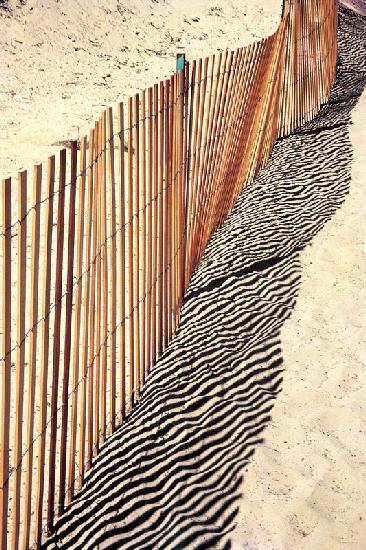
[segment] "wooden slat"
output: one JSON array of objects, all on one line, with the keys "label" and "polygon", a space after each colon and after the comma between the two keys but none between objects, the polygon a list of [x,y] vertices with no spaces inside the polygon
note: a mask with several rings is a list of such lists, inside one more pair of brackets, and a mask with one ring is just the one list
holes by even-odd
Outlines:
[{"label": "wooden slat", "polygon": [[1,238],[2,244],[2,286],[1,290],[2,296],[1,308],[2,323],[1,328],[2,332],[1,337],[1,406],[0,429],[0,485],[1,489],[0,500],[1,541],[1,548],[6,550],[7,546],[8,502],[9,494],[8,486],[9,466],[9,432],[11,393],[11,356],[10,352],[11,346],[11,232],[10,228],[11,222],[11,178],[2,180],[1,198],[2,202],[1,214],[2,232]]},{"label": "wooden slat", "polygon": [[38,463],[37,474],[38,478],[36,504],[35,517],[35,526],[34,541],[41,541],[43,518],[44,483],[45,479],[45,459],[47,414],[48,377],[49,361],[50,333],[50,299],[52,252],[53,214],[55,171],[55,157],[51,156],[48,160],[47,177],[47,197],[45,219],[45,236],[44,247],[43,276],[42,317],[41,354],[40,387],[40,400],[39,432],[41,435],[38,442]]},{"label": "wooden slat", "polygon": [[153,179],[153,124],[152,120],[153,112],[153,89],[149,87],[147,95],[147,234],[146,238],[147,244],[147,270],[146,293],[146,335],[145,346],[146,350],[145,365],[146,375],[150,371],[152,360],[151,328],[152,326],[152,276],[153,254],[153,246],[152,242],[153,236],[153,206],[152,201],[153,195],[152,191]]},{"label": "wooden slat", "polygon": [[196,124],[198,115],[194,105],[197,101],[195,96],[196,80],[196,61],[193,61],[191,75],[191,80],[190,84],[191,88],[190,99],[188,148],[187,155],[187,202],[186,225],[186,236],[187,248],[185,274],[185,285],[188,286],[191,274],[191,244],[192,240],[193,210],[194,195],[192,185],[192,171],[191,167],[192,163],[192,156],[194,160],[195,153],[196,133],[194,130],[194,124]]},{"label": "wooden slat", "polygon": [[191,115],[194,121],[193,124],[193,142],[191,148],[192,155],[190,164],[191,168],[190,179],[189,181],[191,190],[190,195],[188,222],[188,267],[188,277],[190,277],[193,271],[194,251],[194,238],[195,216],[197,196],[197,169],[199,150],[198,141],[198,137],[200,133],[200,129],[199,122],[201,118],[201,112],[203,108],[203,94],[201,94],[202,85],[201,81],[202,75],[202,60],[199,60],[197,66],[197,73],[194,71],[195,78],[192,83],[194,90],[194,100],[193,112]]},{"label": "wooden slat", "polygon": [[153,100],[153,200],[153,205],[152,252],[152,307],[151,334],[152,339],[151,343],[152,349],[152,354],[151,361],[153,365],[156,358],[158,349],[157,344],[157,285],[158,263],[158,191],[159,187],[158,183],[159,177],[158,167],[159,167],[158,157],[159,127],[158,112],[159,108],[158,97],[159,89],[157,84],[154,85]]},{"label": "wooden slat", "polygon": [[[81,397],[80,408],[79,452],[78,473],[78,482],[77,486],[79,490],[82,485],[84,477],[85,459],[86,426],[87,410],[87,384],[89,375],[88,362],[89,340],[89,313],[91,278],[91,272],[94,268],[91,264],[91,249],[93,226],[93,186],[94,154],[94,128],[89,131],[87,179],[87,191],[85,248],[86,252],[85,257],[85,270],[83,288],[82,313],[82,337],[81,363],[82,377],[80,388]],[[71,479],[69,483],[70,489],[70,498],[73,498],[73,491],[74,487]]]},{"label": "wooden slat", "polygon": [[128,214],[127,218],[128,230],[128,293],[129,309],[128,313],[129,319],[129,404],[131,408],[134,403],[135,389],[135,377],[134,368],[135,360],[134,323],[134,284],[133,261],[134,232],[133,205],[133,149],[134,145],[133,130],[133,100],[129,97],[128,104],[128,180]]},{"label": "wooden slat", "polygon": [[97,166],[98,190],[96,220],[96,237],[97,241],[95,258],[96,263],[95,318],[95,351],[92,359],[91,366],[94,372],[94,414],[93,425],[94,429],[93,440],[93,457],[96,457],[99,451],[100,430],[101,408],[101,356],[102,310],[102,249],[101,237],[102,225],[103,179],[103,121],[101,116],[98,123],[98,159]]},{"label": "wooden slat", "polygon": [[73,141],[71,145],[71,158],[70,181],[68,233],[68,251],[67,264],[66,287],[65,318],[64,353],[64,366],[63,371],[62,394],[61,415],[62,419],[61,426],[60,451],[60,471],[59,494],[59,506],[58,511],[59,515],[63,513],[65,504],[66,476],[67,442],[68,424],[69,394],[69,381],[71,354],[71,335],[73,312],[73,284],[74,262],[75,234],[75,215],[76,193],[77,167],[77,142]]},{"label": "wooden slat", "polygon": [[140,128],[139,124],[140,98],[139,93],[134,96],[133,109],[134,131],[134,166],[133,171],[134,209],[134,218],[133,222],[134,240],[133,249],[134,261],[133,265],[134,273],[134,309],[133,316],[134,322],[133,326],[134,334],[134,343],[135,347],[134,351],[135,371],[135,401],[139,400],[141,381],[140,370],[140,277]]},{"label": "wooden slat", "polygon": [[177,107],[176,102],[176,86],[175,82],[176,76],[172,75],[169,85],[169,97],[167,93],[167,100],[170,104],[170,107],[166,114],[167,122],[166,126],[167,154],[166,166],[168,175],[167,182],[168,189],[167,198],[166,234],[167,244],[166,250],[167,262],[168,287],[167,298],[167,305],[169,316],[169,329],[168,338],[170,339],[172,334],[176,329],[174,312],[176,305],[176,261],[176,242],[175,219],[175,190],[178,178],[178,169],[176,161],[175,148],[176,140],[175,136],[176,132],[176,123],[175,125]]},{"label": "wooden slat", "polygon": [[178,267],[177,290],[177,305],[175,311],[176,325],[179,325],[180,319],[180,311],[183,299],[184,289],[184,280],[185,248],[186,247],[184,222],[185,216],[185,172],[184,168],[185,152],[185,132],[184,127],[185,123],[184,114],[184,100],[185,78],[185,71],[180,71],[177,76],[177,96],[178,130],[177,141],[178,149],[177,153],[178,173],[178,215],[177,219],[178,227],[177,257]]},{"label": "wooden slat", "polygon": [[180,133],[182,129],[182,121],[180,118],[180,96],[179,83],[181,71],[179,74],[175,74],[172,80],[172,96],[175,106],[172,121],[172,156],[173,160],[172,181],[172,200],[173,204],[172,211],[172,220],[171,224],[172,230],[172,247],[170,260],[172,272],[172,299],[171,310],[173,331],[175,332],[177,327],[177,314],[179,299],[180,261],[179,263],[181,245],[180,241],[179,226],[180,203],[179,199],[181,183],[180,146]]},{"label": "wooden slat", "polygon": [[172,242],[170,260],[172,275],[172,298],[171,302],[172,330],[176,331],[178,318],[177,314],[179,305],[180,255],[181,248],[179,222],[180,210],[180,199],[179,199],[182,181],[181,176],[181,171],[180,156],[182,121],[180,115],[181,100],[180,93],[179,84],[181,72],[174,75],[171,82],[172,90],[172,100],[174,103],[174,110],[171,122],[172,126],[171,138],[172,144],[172,160],[173,164],[172,175],[172,187],[171,191],[172,203],[172,218],[171,222],[172,234]]},{"label": "wooden slat", "polygon": [[165,107],[164,92],[164,82],[160,82],[159,89],[159,144],[158,142],[159,168],[158,195],[157,201],[158,205],[158,263],[157,274],[156,278],[157,282],[157,352],[159,357],[163,349],[163,332],[164,306],[163,302],[164,288],[164,258],[163,254],[164,248],[164,214],[163,199],[164,177],[164,111]]},{"label": "wooden slat", "polygon": [[101,210],[101,269],[102,291],[102,312],[101,335],[101,400],[100,443],[103,444],[106,438],[107,414],[107,388],[108,366],[108,309],[109,305],[108,286],[109,279],[108,268],[108,247],[109,243],[107,240],[107,206],[106,183],[107,147],[106,140],[106,110],[102,115],[102,181]]},{"label": "wooden slat", "polygon": [[190,123],[189,119],[190,109],[189,103],[190,99],[189,87],[190,81],[190,65],[189,61],[185,61],[185,69],[183,79],[183,108],[184,130],[184,135],[183,139],[184,141],[182,178],[183,176],[183,190],[184,194],[183,201],[183,231],[184,231],[182,247],[182,262],[183,266],[182,279],[182,295],[184,296],[187,287],[186,276],[187,241],[187,235],[188,191],[187,176],[188,178],[188,153],[190,138]]},{"label": "wooden slat", "polygon": [[114,147],[113,116],[112,108],[107,109],[107,128],[109,191],[109,233],[110,237],[109,258],[109,262],[110,306],[109,311],[110,315],[109,320],[110,346],[110,378],[109,382],[110,394],[109,412],[110,420],[110,430],[112,434],[115,430],[116,410],[116,359],[117,323],[117,246],[116,217],[116,192],[115,169]]},{"label": "wooden slat", "polygon": [[146,370],[146,303],[147,299],[146,290],[146,283],[147,275],[146,270],[147,266],[146,255],[147,250],[146,243],[147,214],[146,193],[147,166],[146,162],[147,158],[146,153],[146,93],[144,90],[141,94],[141,162],[140,169],[141,179],[140,192],[141,222],[141,271],[140,294],[141,299],[140,310],[140,370],[141,384],[145,384]]},{"label": "wooden slat", "polygon": [[126,323],[126,264],[125,260],[126,246],[125,200],[126,198],[125,183],[125,161],[124,122],[124,106],[120,102],[118,113],[118,135],[119,163],[120,169],[119,192],[119,224],[120,228],[119,237],[119,269],[120,275],[118,296],[119,294],[120,311],[119,315],[120,319],[119,342],[120,378],[120,390],[121,394],[120,399],[121,423],[125,420],[126,413]]},{"label": "wooden slat", "polygon": [[55,284],[55,297],[53,343],[52,377],[50,421],[49,467],[49,483],[48,498],[47,521],[47,528],[48,532],[52,531],[54,516],[55,484],[56,464],[57,424],[57,417],[60,352],[61,331],[62,293],[63,247],[64,249],[64,214],[66,171],[66,151],[64,148],[60,153],[59,177],[58,200],[57,225],[57,240],[56,261]]},{"label": "wooden slat", "polygon": [[187,102],[186,117],[188,121],[187,134],[186,173],[186,206],[185,229],[185,239],[186,245],[185,258],[184,287],[188,288],[190,274],[189,271],[190,247],[190,241],[191,225],[190,218],[192,198],[192,192],[190,183],[191,169],[192,143],[193,134],[192,130],[193,126],[194,88],[196,66],[196,62],[193,61],[187,84]]},{"label": "wooden slat", "polygon": [[107,155],[106,132],[106,110],[102,115],[102,185],[101,208],[101,266],[102,270],[101,274],[102,282],[102,314],[101,337],[101,412],[100,444],[103,444],[106,438],[107,416],[107,389],[108,367],[108,349],[109,345],[108,332],[108,311],[109,305],[108,284],[109,280],[108,267],[108,254],[109,242],[107,239],[107,214],[106,175]]},{"label": "wooden slat", "polygon": [[73,370],[71,392],[72,390],[71,405],[71,414],[69,456],[68,485],[66,495],[69,503],[72,499],[74,494],[75,482],[75,471],[76,449],[77,431],[79,411],[79,383],[80,361],[82,349],[80,345],[82,313],[83,313],[82,298],[84,277],[82,277],[83,265],[84,237],[85,199],[86,177],[86,160],[87,136],[81,138],[79,166],[80,172],[77,194],[77,206],[76,237],[77,241],[76,250],[76,278],[73,335],[73,344],[72,356]]},{"label": "wooden slat", "polygon": [[96,349],[95,327],[96,321],[96,302],[97,270],[98,224],[99,183],[100,182],[99,173],[99,134],[100,130],[98,121],[96,122],[94,133],[94,154],[93,177],[93,215],[92,230],[93,234],[92,239],[90,293],[89,320],[89,347],[87,371],[87,389],[88,411],[87,434],[88,432],[87,453],[87,458],[85,466],[87,472],[90,468],[92,463],[93,453],[94,427],[94,372]]},{"label": "wooden slat", "polygon": [[163,310],[164,339],[163,344],[163,349],[167,347],[170,336],[171,330],[171,260],[170,256],[171,242],[171,206],[172,184],[172,176],[170,168],[172,160],[172,150],[170,142],[170,113],[173,114],[175,106],[173,104],[174,98],[172,93],[170,96],[170,84],[172,83],[174,89],[174,76],[171,81],[166,80],[164,93],[165,91],[164,130],[164,189],[162,194],[162,198],[164,214],[164,245],[164,259],[163,263],[164,267],[163,280],[164,293],[163,298],[164,305]]},{"label": "wooden slat", "polygon": [[26,209],[27,211],[27,171],[21,171],[18,176],[18,218],[20,221],[18,230],[17,247],[18,260],[17,265],[17,342],[18,344],[16,356],[16,408],[14,450],[14,464],[15,470],[14,474],[13,513],[12,542],[12,548],[18,548],[19,538],[20,506],[22,465],[21,462],[22,457],[23,425],[24,381],[25,355],[25,315],[26,293],[26,246],[27,224]]},{"label": "wooden slat", "polygon": [[38,295],[39,273],[40,228],[40,205],[42,174],[42,165],[36,165],[34,168],[33,181],[33,205],[35,205],[32,216],[32,248],[31,271],[30,304],[30,327],[31,331],[29,337],[29,360],[28,393],[27,428],[27,447],[28,451],[26,457],[25,497],[24,520],[24,537],[23,546],[27,547],[29,542],[32,514],[33,463],[33,446],[34,430],[36,375],[37,343],[38,325]]}]

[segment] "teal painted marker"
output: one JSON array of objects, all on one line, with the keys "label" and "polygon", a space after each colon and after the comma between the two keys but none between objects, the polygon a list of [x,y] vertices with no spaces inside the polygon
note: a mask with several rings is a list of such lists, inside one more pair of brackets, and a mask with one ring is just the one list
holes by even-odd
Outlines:
[{"label": "teal painted marker", "polygon": [[185,54],[178,53],[176,57],[176,72],[180,72],[184,70],[185,66]]}]

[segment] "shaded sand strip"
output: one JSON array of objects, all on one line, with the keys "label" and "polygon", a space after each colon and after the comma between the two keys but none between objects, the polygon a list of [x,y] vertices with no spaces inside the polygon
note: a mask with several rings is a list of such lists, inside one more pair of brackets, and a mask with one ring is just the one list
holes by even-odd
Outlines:
[{"label": "shaded sand strip", "polygon": [[[366,24],[358,16],[342,11],[340,39],[341,62],[336,85],[331,99],[318,116],[294,135],[277,143],[269,164],[253,185],[242,192],[232,214],[210,242],[205,257],[193,279],[185,301],[180,330],[149,378],[139,406],[131,415],[130,419],[107,443],[91,472],[84,490],[57,525],[55,535],[46,546],[53,548],[78,548],[169,549],[239,547],[231,542],[233,529],[239,518],[248,525],[251,516],[238,516],[238,508],[247,484],[242,485],[243,474],[254,466],[249,463],[255,449],[263,444],[263,429],[270,424],[273,405],[282,385],[283,367],[280,334],[295,305],[300,285],[302,251],[342,205],[349,191],[352,150],[349,135],[351,114],[366,84],[364,47]],[[275,408],[273,423],[286,425],[288,419]],[[242,548],[266,548],[263,542],[257,546],[241,538]],[[297,380],[299,394],[307,391],[310,402],[314,393],[301,386],[301,380]],[[293,416],[300,426],[299,411]]]},{"label": "shaded sand strip", "polygon": [[295,311],[281,333],[286,374],[283,383],[283,391],[277,400],[273,419],[265,434],[266,443],[258,449],[242,485],[244,496],[232,538],[233,548],[268,549],[322,549],[326,550],[363,549],[366,543],[366,410],[365,401],[366,379],[366,345],[364,335],[366,323],[366,249],[365,228],[366,208],[365,197],[366,135],[366,92],[351,115],[354,125],[349,131],[354,153],[350,194],[341,209],[301,255],[302,279]]},{"label": "shaded sand strip", "polygon": [[366,380],[366,227],[365,177],[366,157],[366,91],[353,111],[350,136],[353,152],[350,193],[341,209],[301,255],[302,274],[299,295],[293,315],[285,324],[281,334],[285,371],[283,390],[276,403],[272,421],[265,434],[266,443],[257,451],[242,485],[244,495],[232,537],[232,547],[236,549],[265,550],[305,549],[324,550],[366,549],[366,407],[365,402]]}]

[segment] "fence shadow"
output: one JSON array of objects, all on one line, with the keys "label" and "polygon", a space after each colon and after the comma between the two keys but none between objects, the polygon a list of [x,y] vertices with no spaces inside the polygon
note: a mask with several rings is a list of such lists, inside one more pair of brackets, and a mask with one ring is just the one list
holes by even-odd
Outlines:
[{"label": "fence shadow", "polygon": [[280,335],[281,327],[294,308],[301,278],[301,252],[342,204],[349,190],[352,152],[348,128],[351,122],[351,113],[366,84],[366,20],[343,8],[340,13],[338,77],[331,98],[315,119],[275,145],[270,162],[251,186],[243,190],[230,216],[210,241],[204,257],[190,284],[183,307],[180,329],[149,377],[138,406],[127,421],[107,442],[93,466],[85,487],[56,525],[54,534],[43,548],[74,548],[173,549],[230,547],[230,532],[234,527],[244,469],[257,447],[263,440],[263,431],[269,422],[276,397],[281,390],[283,371]]}]

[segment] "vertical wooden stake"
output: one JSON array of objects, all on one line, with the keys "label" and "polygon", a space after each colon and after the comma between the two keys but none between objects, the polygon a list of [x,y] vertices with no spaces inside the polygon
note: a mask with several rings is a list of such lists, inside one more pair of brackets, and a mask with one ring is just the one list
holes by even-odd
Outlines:
[{"label": "vertical wooden stake", "polygon": [[151,361],[153,365],[156,358],[158,347],[157,335],[158,331],[157,314],[157,292],[158,262],[158,191],[159,187],[158,182],[159,177],[158,148],[159,139],[158,126],[159,123],[158,116],[159,105],[158,100],[158,85],[154,84],[153,103],[153,196],[152,200],[153,216],[152,241],[152,302],[151,339],[152,352]]},{"label": "vertical wooden stake", "polygon": [[51,408],[50,444],[49,451],[49,484],[48,499],[47,526],[48,532],[51,532],[53,526],[54,514],[55,486],[56,462],[57,424],[58,391],[59,377],[60,349],[61,334],[62,290],[63,255],[64,241],[64,213],[66,170],[66,150],[62,149],[60,155],[58,201],[57,228],[56,274],[55,275],[55,304],[53,341],[53,362],[52,375]]},{"label": "vertical wooden stake", "polygon": [[2,188],[1,193],[2,207],[1,211],[2,233],[1,237],[3,261],[2,262],[2,293],[1,314],[2,318],[1,353],[1,406],[0,429],[0,486],[1,490],[0,499],[1,543],[1,549],[7,550],[8,499],[9,452],[9,432],[11,392],[11,357],[10,353],[11,345],[11,231],[10,227],[11,223],[11,179],[9,178],[2,181]]},{"label": "vertical wooden stake", "polygon": [[147,214],[148,218],[147,227],[147,267],[146,310],[145,314],[147,319],[146,336],[146,359],[145,368],[148,375],[150,370],[152,359],[151,331],[152,321],[152,265],[153,247],[152,243],[153,219],[152,189],[153,179],[153,125],[152,121],[153,113],[153,90],[149,87],[147,99]]},{"label": "vertical wooden stake", "polygon": [[136,383],[135,392],[135,400],[138,401],[139,399],[141,380],[140,373],[140,272],[140,207],[140,143],[139,120],[139,109],[140,101],[139,94],[136,94],[134,98],[133,110],[134,116],[134,203],[134,248],[133,252],[134,256],[134,280],[135,284],[134,289],[134,312],[133,316],[134,320],[134,338],[135,348],[134,352],[135,364],[135,379]]},{"label": "vertical wooden stake", "polygon": [[30,335],[29,360],[28,399],[27,424],[27,445],[28,451],[27,455],[25,504],[24,515],[25,522],[24,527],[24,542],[23,546],[27,547],[29,543],[30,530],[32,515],[32,497],[33,475],[33,459],[34,411],[36,379],[37,341],[38,301],[39,265],[40,233],[40,204],[42,173],[42,165],[37,165],[34,167],[33,186],[33,204],[36,205],[33,212],[32,229],[32,251],[31,274],[30,321],[31,330]]},{"label": "vertical wooden stake", "polygon": [[157,325],[157,335],[158,355],[161,355],[163,348],[163,323],[164,311],[163,307],[164,271],[164,258],[163,254],[164,248],[164,224],[163,220],[164,212],[163,198],[164,178],[164,111],[166,107],[164,99],[164,83],[160,81],[159,98],[159,105],[160,109],[159,116],[159,174],[158,201],[158,265],[157,276],[158,302]]},{"label": "vertical wooden stake", "polygon": [[101,275],[102,281],[102,298],[103,304],[101,334],[102,332],[101,343],[101,372],[102,376],[101,383],[101,419],[100,442],[103,444],[106,438],[107,408],[107,385],[108,363],[108,310],[109,306],[108,285],[109,278],[108,273],[108,250],[107,229],[107,207],[106,184],[106,161],[107,155],[106,132],[106,111],[104,111],[102,117],[102,184],[101,207],[101,262],[102,271]]},{"label": "vertical wooden stake", "polygon": [[117,238],[116,231],[116,193],[114,149],[113,114],[112,107],[107,110],[107,136],[108,150],[109,172],[109,205],[110,227],[110,290],[111,294],[110,299],[110,319],[109,323],[110,339],[110,416],[111,433],[115,431],[116,408],[116,361],[117,317],[117,263],[116,256],[117,252],[116,243]]},{"label": "vertical wooden stake", "polygon": [[119,140],[118,138],[119,150],[120,180],[119,187],[119,223],[120,227],[119,240],[119,268],[120,272],[119,287],[120,315],[120,335],[119,333],[120,351],[119,357],[120,361],[120,374],[121,402],[120,406],[121,412],[121,422],[124,421],[126,414],[126,324],[126,266],[125,258],[126,252],[126,233],[125,210],[126,197],[125,182],[125,167],[124,116],[124,107],[122,103],[119,104]]},{"label": "vertical wooden stake", "polygon": [[78,401],[79,393],[79,370],[81,353],[80,344],[81,325],[82,315],[82,303],[83,281],[82,271],[83,267],[84,234],[85,200],[86,168],[86,154],[87,140],[86,136],[82,138],[80,148],[80,173],[78,193],[76,235],[77,240],[76,259],[76,278],[75,301],[75,321],[73,329],[73,352],[72,356],[73,368],[72,386],[71,417],[69,456],[69,464],[68,487],[67,493],[68,503],[72,500],[74,494],[77,426],[79,413]]},{"label": "vertical wooden stake", "polygon": [[63,514],[65,501],[65,494],[67,443],[68,421],[68,412],[69,400],[68,396],[69,386],[69,377],[71,353],[71,333],[73,310],[73,272],[74,254],[75,232],[75,208],[76,188],[77,166],[77,144],[75,140],[71,146],[71,162],[69,210],[68,235],[68,251],[67,268],[66,291],[65,326],[64,353],[64,367],[62,389],[62,404],[61,413],[62,417],[60,449],[60,476],[59,499],[59,515]]},{"label": "vertical wooden stake", "polygon": [[23,412],[24,392],[25,344],[25,315],[26,293],[26,246],[27,224],[26,210],[27,208],[27,171],[19,172],[18,179],[18,217],[20,221],[18,232],[18,268],[17,275],[18,279],[17,284],[17,340],[18,344],[16,362],[16,414],[15,437],[14,468],[15,466],[14,479],[14,506],[12,541],[12,547],[17,549],[19,541],[20,501],[21,497],[22,451]]},{"label": "vertical wooden stake", "polygon": [[[91,262],[91,248],[93,224],[93,179],[94,157],[94,131],[92,128],[89,133],[89,145],[87,175],[88,173],[87,184],[86,228],[85,240],[86,239],[85,277],[82,306],[83,311],[82,322],[82,339],[81,362],[82,373],[81,388],[80,422],[79,441],[78,490],[82,485],[84,477],[85,459],[86,421],[87,401],[87,383],[89,379],[88,360],[89,337],[91,338],[89,331],[89,315],[91,276],[91,272],[93,269]],[[72,498],[72,493],[69,498]]]},{"label": "vertical wooden stake", "polygon": [[45,457],[47,417],[47,386],[49,361],[50,329],[50,295],[51,273],[52,249],[54,187],[55,177],[55,157],[53,156],[48,159],[47,180],[47,193],[48,199],[46,207],[45,232],[44,257],[43,288],[42,311],[42,334],[41,339],[42,343],[40,383],[40,394],[41,400],[40,409],[39,428],[40,438],[38,444],[38,480],[35,517],[35,530],[34,537],[36,542],[40,544],[41,540],[43,519],[43,509],[45,466]]},{"label": "vertical wooden stake", "polygon": [[96,265],[96,288],[95,292],[96,296],[95,309],[95,352],[91,362],[92,368],[95,374],[94,395],[94,416],[93,453],[93,457],[97,456],[99,449],[101,401],[101,396],[100,392],[101,386],[101,342],[102,320],[102,314],[101,310],[102,304],[102,274],[101,257],[102,253],[101,236],[102,215],[103,187],[103,122],[101,117],[98,123],[98,161],[97,166],[98,188],[96,219],[96,253],[95,257]]},{"label": "vertical wooden stake", "polygon": [[133,100],[129,97],[128,104],[128,222],[128,271],[129,275],[128,280],[129,281],[128,288],[129,312],[129,372],[129,396],[130,406],[132,407],[134,403],[135,387],[135,382],[134,367],[135,359],[134,350],[135,346],[134,339],[134,282],[133,265],[134,241],[133,234],[134,225],[133,202],[133,148],[134,144],[133,135]]}]

